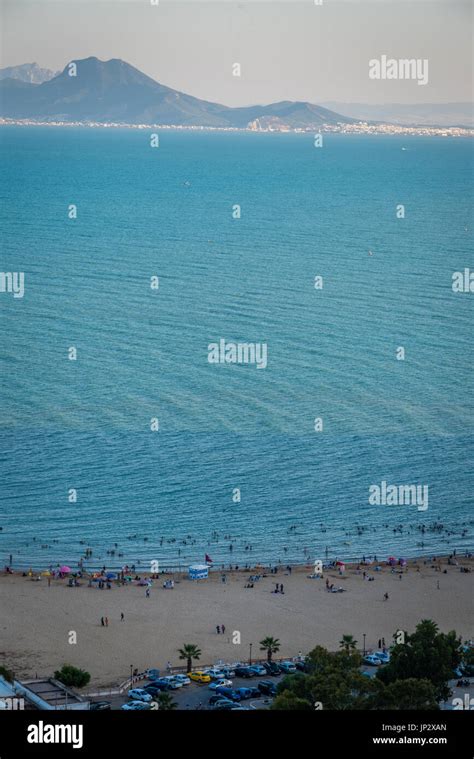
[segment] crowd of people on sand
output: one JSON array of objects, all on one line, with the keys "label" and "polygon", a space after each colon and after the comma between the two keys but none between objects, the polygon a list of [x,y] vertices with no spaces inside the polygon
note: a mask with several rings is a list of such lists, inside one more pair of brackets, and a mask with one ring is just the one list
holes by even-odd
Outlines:
[{"label": "crowd of people on sand", "polygon": [[[163,589],[174,589],[175,581],[172,577],[164,578],[163,575],[171,573],[162,569],[160,573],[151,573],[144,576],[137,573],[135,564],[125,565],[118,571],[108,571],[106,566],[95,572],[85,570],[82,557],[77,570],[64,573],[60,570],[69,568],[50,565],[49,570],[42,572],[33,572],[31,568],[21,575],[37,581],[47,577],[48,587],[54,578],[67,579],[67,587],[79,587],[87,581],[87,587],[102,590],[134,583],[145,587],[145,597],[150,598],[150,588],[155,580],[161,579]],[[347,568],[366,581],[371,582],[375,581],[375,574],[388,567],[391,574],[397,575],[400,582],[409,569],[419,572],[422,566],[428,566],[436,572],[446,574],[447,567],[459,567],[460,572],[470,573],[472,568],[459,565],[456,549],[446,557],[432,556],[410,560],[390,558],[379,563],[377,555],[369,556],[363,555],[355,565],[351,564],[346,565],[336,558],[323,564],[324,574],[322,569],[307,576],[311,579],[323,579],[326,571],[337,571],[342,578],[345,574]],[[263,578],[283,572],[287,575],[292,575],[292,565],[275,564],[265,568],[260,564],[253,568],[261,570],[256,574],[250,574],[243,588],[252,589]],[[332,593],[343,593],[346,588],[336,586],[326,578],[326,591]],[[269,592],[273,594],[285,594],[283,583],[275,583],[275,588]],[[14,574],[12,567],[12,555],[10,555],[10,564],[4,567],[5,574]],[[461,556],[466,559],[471,559],[474,555],[466,549]],[[222,584],[227,585],[227,574],[222,571],[220,576]],[[236,565],[234,569],[244,571],[243,567]],[[388,594],[385,595],[383,600],[388,600]],[[439,580],[436,587],[439,589]]]}]

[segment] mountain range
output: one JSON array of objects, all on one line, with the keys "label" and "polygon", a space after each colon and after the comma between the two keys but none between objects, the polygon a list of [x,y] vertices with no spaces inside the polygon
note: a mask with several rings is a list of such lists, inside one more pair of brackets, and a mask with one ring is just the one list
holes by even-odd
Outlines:
[{"label": "mountain range", "polygon": [[[261,127],[285,125],[291,128],[317,128],[324,124],[354,123],[355,119],[307,102],[284,101],[272,104],[233,108],[196,98],[161,84],[119,58],[101,62],[96,56],[75,61],[76,76],[69,75],[74,69],[68,64],[61,73],[39,84],[30,78],[15,76],[11,69],[3,69],[3,73],[10,71],[9,77],[0,77],[0,117],[44,121],[92,121],[106,123],[145,124],[160,124],[164,125],[244,128],[257,120]],[[25,67],[13,67],[18,70],[37,64],[25,64]]]},{"label": "mountain range", "polygon": [[0,80],[10,78],[35,84],[40,84],[49,80],[58,75],[61,72],[55,72],[49,69],[39,67],[37,63],[29,63],[16,66],[8,67],[0,69]]}]

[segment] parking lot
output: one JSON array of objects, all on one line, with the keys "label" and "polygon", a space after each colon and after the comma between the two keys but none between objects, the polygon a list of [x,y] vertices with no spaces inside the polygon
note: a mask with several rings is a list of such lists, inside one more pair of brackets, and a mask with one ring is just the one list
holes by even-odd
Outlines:
[{"label": "parking lot", "polygon": [[[213,709],[208,700],[215,694],[215,690],[210,688],[208,683],[198,683],[193,681],[179,688],[167,691],[177,705],[177,710],[208,710]],[[474,682],[470,681],[468,685],[461,687],[457,686],[457,680],[453,679],[449,683],[453,693],[447,702],[440,702],[441,710],[462,709],[472,709],[474,705]],[[257,675],[251,678],[232,676],[232,689],[249,688],[258,688],[258,683],[265,680],[271,682],[276,686],[285,676],[281,674],[276,676],[262,675]],[[242,699],[239,704],[248,709],[267,709],[272,705],[273,697],[262,694],[259,698]],[[127,689],[121,695],[104,696],[103,700],[110,703],[112,710],[120,710],[123,705],[129,701]],[[361,672],[367,676],[374,677],[377,671],[376,667],[361,667]],[[148,679],[134,683],[134,688],[142,688],[149,684]],[[93,699],[94,702],[102,700],[98,697]]]},{"label": "parking lot", "polygon": [[[216,692],[209,688],[209,684],[192,682],[190,684],[167,692],[176,703],[178,710],[205,710],[210,708],[209,699]],[[259,681],[270,681],[276,685],[282,680],[283,675],[269,677],[271,676],[256,676],[252,678],[232,677],[232,689],[257,687]],[[259,698],[244,699],[240,702],[242,706],[252,709],[266,709],[271,705],[273,698],[263,695]],[[104,696],[104,700],[110,701],[112,710],[119,710],[121,706],[129,701],[126,690],[120,695]],[[143,688],[150,681],[144,680],[134,684],[134,688]],[[93,701],[100,701],[100,698],[94,698]]]}]

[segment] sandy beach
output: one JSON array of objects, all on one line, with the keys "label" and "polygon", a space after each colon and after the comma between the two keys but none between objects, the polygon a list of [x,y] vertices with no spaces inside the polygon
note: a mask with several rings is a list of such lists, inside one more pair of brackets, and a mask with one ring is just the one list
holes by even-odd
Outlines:
[{"label": "sandy beach", "polygon": [[[394,631],[401,628],[410,631],[423,618],[433,619],[443,632],[453,629],[465,639],[474,638],[473,592],[474,560],[458,557],[458,566],[448,565],[446,558],[440,559],[441,571],[437,571],[430,560],[421,559],[415,564],[410,561],[401,578],[386,565],[377,573],[370,567],[347,567],[343,577],[335,570],[324,571],[324,579],[308,579],[312,567],[293,568],[291,574],[281,567],[276,575],[268,574],[251,588],[245,589],[250,572],[228,572],[225,585],[219,572],[211,573],[209,579],[196,582],[174,574],[175,586],[171,591],[162,588],[164,576],[154,582],[148,598],[144,587],[113,585],[111,590],[89,587],[86,578],[81,587],[67,587],[67,580],[36,581],[18,574],[0,576],[0,660],[20,677],[49,676],[66,661],[90,672],[92,686],[117,685],[129,675],[131,665],[141,671],[149,667],[165,668],[168,660],[174,666],[182,666],[176,650],[185,643],[196,643],[202,650],[201,665],[208,665],[220,659],[230,662],[249,659],[249,645],[253,644],[252,659],[260,658],[259,641],[269,635],[279,638],[281,643],[280,656],[292,656],[306,652],[318,644],[335,650],[343,634],[353,634],[362,650],[364,632],[367,649],[376,648],[381,637],[390,645]],[[344,586],[346,593],[327,593],[326,578],[337,587]],[[69,631],[77,632],[77,644],[68,643]],[[232,643],[234,630],[240,632],[241,645]],[[276,582],[284,584],[284,594],[273,592]],[[225,626],[225,634],[216,634],[216,624]],[[376,579],[368,581],[361,575],[364,570]],[[101,626],[101,617],[107,616],[108,627]],[[461,572],[460,567],[471,567],[471,573]]]}]

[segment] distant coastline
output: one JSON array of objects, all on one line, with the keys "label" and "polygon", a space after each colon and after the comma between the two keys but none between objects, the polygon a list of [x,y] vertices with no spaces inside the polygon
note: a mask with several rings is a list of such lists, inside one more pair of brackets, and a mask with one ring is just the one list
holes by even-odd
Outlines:
[{"label": "distant coastline", "polygon": [[31,126],[54,127],[73,127],[115,129],[131,129],[140,130],[157,129],[171,131],[216,132],[270,133],[287,134],[303,134],[326,133],[384,135],[413,136],[470,137],[474,137],[474,128],[460,127],[410,126],[391,124],[374,124],[366,122],[354,123],[323,124],[318,128],[314,127],[298,128],[275,126],[268,128],[261,127],[255,124],[245,127],[225,127],[172,125],[166,124],[136,124],[116,122],[78,121],[41,121],[29,119],[12,119],[0,117],[0,126]]}]

